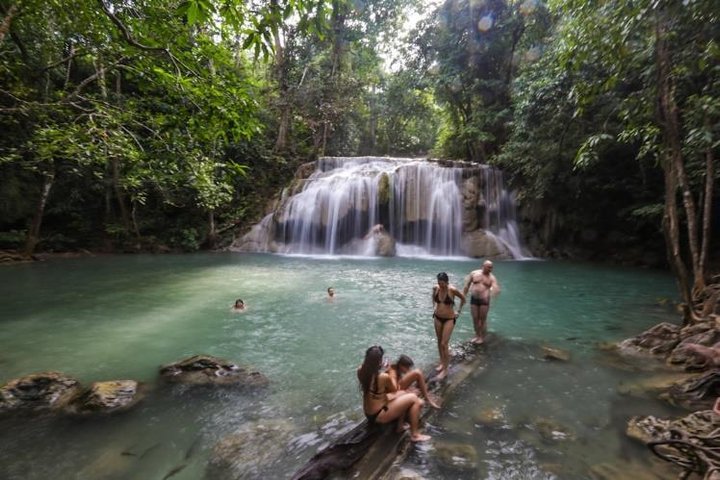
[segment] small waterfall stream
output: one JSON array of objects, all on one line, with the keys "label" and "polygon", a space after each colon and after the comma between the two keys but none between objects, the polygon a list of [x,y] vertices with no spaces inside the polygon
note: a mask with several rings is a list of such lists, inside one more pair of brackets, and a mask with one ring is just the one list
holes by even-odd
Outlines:
[{"label": "small waterfall stream", "polygon": [[392,247],[390,254],[455,256],[462,255],[525,258],[516,226],[514,196],[505,189],[501,171],[488,166],[463,162],[438,162],[416,159],[377,157],[322,157],[316,163],[310,176],[299,173],[308,166],[301,167],[292,186],[286,189],[274,212],[267,216],[236,246],[237,250],[311,254],[388,255],[386,251],[378,253],[378,242],[383,240]]}]

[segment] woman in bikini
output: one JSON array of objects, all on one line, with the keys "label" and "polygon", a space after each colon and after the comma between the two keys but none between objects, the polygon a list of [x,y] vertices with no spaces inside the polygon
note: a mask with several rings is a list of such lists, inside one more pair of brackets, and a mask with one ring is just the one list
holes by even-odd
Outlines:
[{"label": "woman in bikini", "polygon": [[363,410],[370,425],[385,424],[397,420],[399,427],[403,426],[404,417],[409,416],[410,424],[411,441],[416,442],[428,441],[430,436],[419,433],[419,418],[421,409],[424,403],[416,394],[407,392],[394,392],[395,389],[387,373],[381,373],[384,352],[381,346],[373,346],[367,349],[363,363],[357,370],[357,374],[363,396]]},{"label": "woman in bikini", "polygon": [[[437,285],[433,287],[433,292],[432,296],[434,308],[433,316],[436,335],[437,339],[440,362],[436,368],[437,374],[436,379],[441,380],[447,376],[449,363],[449,341],[457,319],[460,314],[465,303],[465,295],[453,286],[449,284],[449,279],[447,273],[442,272],[437,275]],[[459,297],[461,302],[457,313],[454,309],[454,305],[455,297]]]},{"label": "woman in bikini", "polygon": [[414,367],[414,362],[409,356],[402,354],[398,359],[396,363],[390,365],[387,371],[395,391],[409,391],[413,393],[420,393],[427,401],[430,406],[439,410],[440,406],[428,390],[423,372],[419,369]]}]

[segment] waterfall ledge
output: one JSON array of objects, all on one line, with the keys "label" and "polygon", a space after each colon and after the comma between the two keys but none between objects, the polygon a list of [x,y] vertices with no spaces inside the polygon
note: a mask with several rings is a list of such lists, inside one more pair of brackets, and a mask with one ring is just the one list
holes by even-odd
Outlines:
[{"label": "waterfall ledge", "polygon": [[505,188],[501,171],[489,166],[466,162],[380,157],[323,157],[314,162],[299,166],[291,186],[285,188],[269,214],[247,234],[232,244],[231,250],[247,252],[364,255],[374,256],[421,255],[463,256],[491,258],[524,258],[525,254],[519,240],[515,218],[514,196]]}]

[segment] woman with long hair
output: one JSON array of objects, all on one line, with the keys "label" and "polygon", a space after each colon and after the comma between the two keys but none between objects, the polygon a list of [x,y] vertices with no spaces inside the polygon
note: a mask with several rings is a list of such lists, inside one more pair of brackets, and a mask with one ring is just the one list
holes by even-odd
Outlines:
[{"label": "woman with long hair", "polygon": [[[442,380],[447,376],[448,372],[450,354],[449,353],[449,341],[457,319],[460,314],[465,303],[465,295],[453,286],[449,284],[449,278],[446,272],[442,272],[437,275],[437,285],[433,287],[432,297],[434,308],[433,314],[434,324],[438,347],[440,362],[436,369],[437,373],[436,380]],[[461,302],[457,313],[454,309],[456,296]]]},{"label": "woman with long hair", "polygon": [[384,350],[379,346],[373,346],[367,349],[363,363],[357,370],[357,374],[363,398],[363,409],[369,424],[386,424],[396,420],[401,428],[403,424],[404,418],[408,415],[410,422],[410,439],[414,442],[420,442],[429,440],[431,436],[422,434],[419,430],[419,419],[421,409],[424,403],[416,394],[407,392],[397,392],[388,374],[380,371],[383,365]]}]

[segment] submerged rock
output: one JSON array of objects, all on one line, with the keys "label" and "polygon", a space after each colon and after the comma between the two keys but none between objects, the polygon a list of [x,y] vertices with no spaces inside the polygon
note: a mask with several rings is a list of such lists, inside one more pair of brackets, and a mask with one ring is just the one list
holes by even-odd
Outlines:
[{"label": "submerged rock", "polygon": [[180,361],[161,367],[160,375],[169,382],[196,385],[240,386],[257,387],[265,386],[270,382],[262,373],[245,368],[223,359],[206,355],[196,355]]},{"label": "submerged rock", "polygon": [[48,410],[55,410],[63,408],[78,394],[81,388],[79,381],[58,372],[53,371],[32,374],[12,380],[0,388],[0,412],[19,410],[35,411]]},{"label": "submerged rock", "polygon": [[565,426],[554,420],[548,418],[538,417],[532,420],[532,426],[538,433],[543,440],[547,442],[557,442],[561,441],[574,440],[576,436],[573,430]]},{"label": "submerged rock", "polygon": [[285,446],[294,426],[288,422],[280,420],[269,420],[247,425],[240,430],[223,438],[213,447],[206,472],[206,480],[220,479],[229,480],[264,478],[262,474],[264,469],[286,454]]},{"label": "submerged rock", "polygon": [[561,361],[566,362],[570,360],[570,353],[564,350],[548,346],[543,346],[542,348],[543,358],[547,360]]},{"label": "submerged rock", "polygon": [[654,468],[648,468],[648,465],[633,463],[622,461],[623,462],[613,463],[608,462],[594,465],[589,470],[589,477],[593,480],[650,480],[673,479],[677,478],[677,472],[669,470],[666,465],[655,463]]},{"label": "submerged rock", "polygon": [[390,480],[426,480],[426,478],[419,473],[413,470],[406,468],[401,468],[390,477]]},{"label": "submerged rock", "polygon": [[627,383],[623,382],[618,385],[617,390],[620,394],[638,398],[643,398],[654,397],[666,391],[674,385],[690,378],[694,378],[697,376],[684,373],[665,373],[655,375],[632,382]]},{"label": "submerged rock", "polygon": [[475,424],[495,428],[504,425],[506,420],[503,410],[499,407],[487,407],[478,412],[472,417]]},{"label": "submerged rock", "polygon": [[91,413],[110,413],[128,410],[141,400],[141,395],[139,389],[139,383],[133,380],[118,380],[114,381],[95,382],[85,391],[73,400],[68,406],[68,411],[72,413],[84,414]]},{"label": "submerged rock", "polygon": [[435,453],[438,462],[443,466],[454,469],[471,471],[477,469],[478,459],[477,453],[473,445],[456,442],[451,442],[439,441],[434,443]]}]

